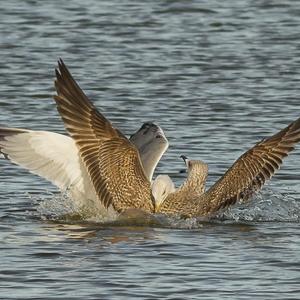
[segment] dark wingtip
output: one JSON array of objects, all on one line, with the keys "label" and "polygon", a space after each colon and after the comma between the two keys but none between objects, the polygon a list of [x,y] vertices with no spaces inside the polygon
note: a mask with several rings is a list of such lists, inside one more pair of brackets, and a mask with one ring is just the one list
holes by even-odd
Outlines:
[{"label": "dark wingtip", "polygon": [[64,65],[64,64],[63,60],[60,56],[58,60],[58,65],[60,66]]},{"label": "dark wingtip", "polygon": [[58,70],[58,74],[59,73],[63,76],[64,73],[69,75],[69,72],[62,58],[60,57],[58,60],[58,68],[55,70]]},{"label": "dark wingtip", "polygon": [[58,69],[56,67],[55,72],[56,78],[58,79],[61,75]]},{"label": "dark wingtip", "polygon": [[55,69],[55,73],[56,79],[59,79],[61,77],[62,69],[63,64],[64,64],[62,59],[60,56],[57,61],[57,67]]}]

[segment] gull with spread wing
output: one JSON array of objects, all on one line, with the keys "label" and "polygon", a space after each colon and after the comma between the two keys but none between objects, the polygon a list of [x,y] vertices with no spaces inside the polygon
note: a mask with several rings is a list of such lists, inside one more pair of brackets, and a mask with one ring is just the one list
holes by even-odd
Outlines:
[{"label": "gull with spread wing", "polygon": [[200,172],[200,177],[195,176],[191,164],[186,184],[199,184],[199,190],[186,188],[185,184],[178,190],[170,194],[162,202],[157,205],[151,191],[151,183],[145,174],[137,148],[99,112],[83,92],[73,78],[61,59],[56,74],[57,79],[55,83],[57,94],[54,98],[67,130],[75,142],[99,200],[107,208],[112,207],[115,211],[120,212],[130,208],[137,208],[149,212],[156,212],[187,217],[207,216],[215,213],[222,208],[235,203],[240,199],[249,197],[255,190],[259,190],[281,165],[282,161],[300,140],[300,119],[293,122],[288,126],[276,134],[258,143],[239,158],[225,174],[210,188],[204,193],[204,188],[208,168],[203,162],[197,164],[196,173]]},{"label": "gull with spread wing", "polygon": [[[162,155],[168,147],[168,143],[161,129],[152,123],[145,123],[139,131],[129,139],[111,124],[94,106],[75,81],[62,60],[60,60],[56,72],[56,78],[55,85],[57,93],[54,97],[59,112],[70,136],[59,135],[55,133],[5,128],[0,128],[0,151],[10,160],[51,181],[62,189],[71,187],[78,194],[97,203],[102,210],[118,214],[130,209],[138,209],[148,213],[153,213],[157,212],[170,215],[178,215],[186,217],[211,216],[219,210],[251,196],[253,192],[259,190],[281,165],[282,161],[300,140],[300,119],[293,122],[285,128],[274,135],[258,143],[239,158],[217,182],[205,192],[205,186],[208,169],[206,164],[200,161],[189,161],[184,157],[188,170],[187,180],[176,190],[170,178],[166,177],[158,179],[151,184],[154,169]],[[143,136],[147,135],[151,132],[147,141],[143,140]],[[166,186],[161,189],[162,181]]]},{"label": "gull with spread wing", "polygon": [[[169,194],[159,207],[158,212],[171,215],[177,214],[186,217],[207,216],[212,215],[222,209],[234,204],[240,200],[246,200],[255,192],[261,189],[264,183],[272,177],[276,170],[280,168],[282,161],[300,140],[300,117],[288,126],[274,135],[261,141],[241,156],[214,185],[200,195],[193,196],[186,192]],[[208,170],[207,166],[203,163],[200,171],[201,175],[197,179],[201,178],[200,186],[204,187],[206,180]]]},{"label": "gull with spread wing", "polygon": [[[0,152],[5,158],[22,167],[48,180],[58,187],[62,191],[68,191],[72,199],[77,206],[93,213],[111,216],[111,213],[103,206],[96,193],[89,175],[80,155],[79,150],[75,143],[74,139],[69,136],[48,131],[37,131],[24,129],[0,127]],[[147,122],[142,125],[140,129],[129,138],[130,142],[137,148],[145,174],[145,175],[150,182],[153,176],[154,171],[161,157],[168,147],[168,142],[162,129],[157,125],[151,122]]]}]

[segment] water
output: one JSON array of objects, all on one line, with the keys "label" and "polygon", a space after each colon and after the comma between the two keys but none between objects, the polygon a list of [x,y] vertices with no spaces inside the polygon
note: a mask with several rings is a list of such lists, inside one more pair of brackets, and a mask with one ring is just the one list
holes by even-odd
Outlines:
[{"label": "water", "polygon": [[[299,117],[300,47],[299,28],[300,2],[296,1],[187,1],[64,1],[13,1],[2,2],[0,13],[0,123],[7,126],[49,130],[63,133],[63,126],[52,102],[54,70],[58,58],[62,57],[86,92],[112,122],[126,134],[133,133],[143,121],[154,120],[164,128],[171,146],[159,165],[158,173],[170,174],[178,186],[186,175],[178,172],[184,167],[179,155],[184,154],[191,158],[201,159],[209,164],[209,184],[215,181],[231,164],[236,158],[262,138],[271,134]],[[259,299],[300,299],[300,257],[299,210],[300,149],[299,145],[272,181],[253,201],[234,207],[209,223],[174,220],[165,226],[145,227],[103,225],[94,222],[48,219],[67,206],[50,184],[7,162],[1,161],[0,206],[0,299]]]}]

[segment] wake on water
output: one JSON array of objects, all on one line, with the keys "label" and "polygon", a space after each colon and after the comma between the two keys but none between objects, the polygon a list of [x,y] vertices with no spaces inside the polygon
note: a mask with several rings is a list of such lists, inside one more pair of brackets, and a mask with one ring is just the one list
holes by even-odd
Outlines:
[{"label": "wake on water", "polygon": [[253,198],[248,201],[243,203],[239,203],[236,205],[219,214],[218,217],[221,220],[232,220],[238,222],[300,222],[300,201],[292,196],[291,193],[287,193],[275,192],[269,188],[267,188],[260,192],[256,194]]},{"label": "wake on water", "polygon": [[127,216],[116,219],[115,216],[103,218],[101,214],[89,211],[83,210],[75,206],[75,204],[69,196],[67,192],[58,194],[50,193],[45,194],[41,197],[33,196],[29,195],[32,200],[37,204],[36,214],[43,220],[69,223],[94,223],[112,226],[124,226],[133,225],[162,227],[186,229],[194,229],[202,227],[204,222],[215,223],[240,223],[263,222],[300,222],[300,202],[291,195],[293,193],[283,193],[275,192],[269,188],[267,188],[254,196],[251,200],[243,203],[239,203],[219,213],[212,218],[198,218],[184,219],[177,217],[169,217],[157,214],[155,215],[142,214],[137,218],[132,218]]}]

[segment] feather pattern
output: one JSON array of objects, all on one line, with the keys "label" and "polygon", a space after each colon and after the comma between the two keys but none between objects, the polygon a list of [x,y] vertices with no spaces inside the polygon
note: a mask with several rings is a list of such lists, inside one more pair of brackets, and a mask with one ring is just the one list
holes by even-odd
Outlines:
[{"label": "feather pattern", "polygon": [[265,139],[258,143],[252,148],[242,155],[215,184],[205,193],[199,197],[190,198],[174,207],[172,203],[166,205],[167,203],[161,207],[160,212],[168,214],[178,214],[188,217],[203,216],[210,215],[221,209],[234,204],[241,199],[246,199],[251,196],[254,192],[260,190],[266,181],[272,177],[276,170],[280,168],[283,160],[300,140],[300,117],[285,128],[269,138]]},{"label": "feather pattern", "polygon": [[185,208],[186,203],[190,201],[190,199],[198,199],[204,194],[205,190],[206,180],[208,173],[208,166],[203,162],[199,160],[187,160],[187,166],[188,174],[187,178],[181,186],[173,192],[168,194],[159,206],[157,212],[166,213],[178,214],[178,212]]},{"label": "feather pattern", "polygon": [[79,87],[68,70],[64,63],[60,59],[59,64],[59,70],[56,70],[56,78],[55,85],[57,94],[54,98],[56,102],[58,110],[64,122],[66,129],[75,141],[99,199],[107,208],[111,206],[119,212],[129,208],[138,208],[150,212],[154,212],[154,206],[150,183],[145,174],[142,166],[140,156],[136,147],[100,113]]}]

